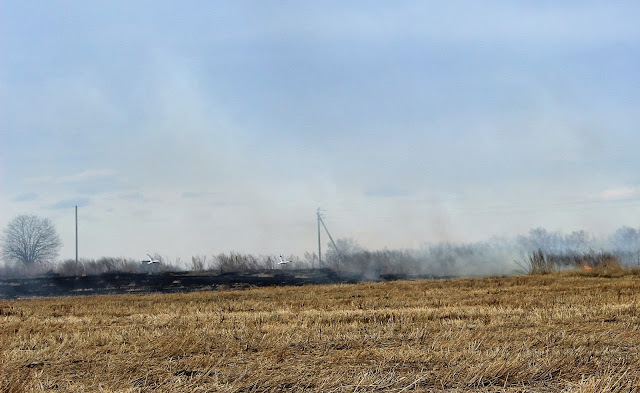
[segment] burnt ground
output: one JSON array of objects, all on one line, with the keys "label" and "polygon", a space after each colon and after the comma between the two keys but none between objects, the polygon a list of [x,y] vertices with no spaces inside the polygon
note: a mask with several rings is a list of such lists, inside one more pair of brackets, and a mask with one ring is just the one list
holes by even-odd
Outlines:
[{"label": "burnt ground", "polygon": [[[210,272],[183,272],[143,273],[107,273],[99,275],[69,277],[53,275],[32,278],[0,279],[0,299],[6,299],[106,294],[159,293],[172,293],[255,287],[274,286],[320,284],[353,283],[360,280],[352,276],[342,276],[329,269],[307,269],[303,270],[265,270],[245,272],[217,274]],[[394,276],[380,278],[390,280],[401,278]]]}]

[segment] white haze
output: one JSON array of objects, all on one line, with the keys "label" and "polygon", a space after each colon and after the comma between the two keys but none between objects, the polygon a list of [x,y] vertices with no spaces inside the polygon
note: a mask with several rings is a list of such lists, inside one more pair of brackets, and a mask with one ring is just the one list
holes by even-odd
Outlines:
[{"label": "white haze", "polygon": [[639,210],[638,143],[640,91],[635,84],[640,78],[638,7],[636,2],[555,4],[490,2],[482,5],[465,1],[436,5],[421,2],[375,3],[301,3],[266,6],[259,2],[191,2],[179,7],[169,2],[113,2],[98,4],[71,1],[59,6],[26,1],[2,4],[2,51],[0,143],[0,226],[19,213],[32,213],[53,219],[64,242],[61,258],[75,256],[73,206],[79,206],[80,256],[92,258],[107,256],[141,258],[150,253],[189,261],[190,256],[232,251],[271,255],[300,254],[317,249],[315,208],[322,207],[334,238],[354,238],[367,249],[419,249],[424,243],[489,241],[494,236],[513,238],[537,227],[566,232],[584,230],[604,238],[621,226],[636,227]]}]

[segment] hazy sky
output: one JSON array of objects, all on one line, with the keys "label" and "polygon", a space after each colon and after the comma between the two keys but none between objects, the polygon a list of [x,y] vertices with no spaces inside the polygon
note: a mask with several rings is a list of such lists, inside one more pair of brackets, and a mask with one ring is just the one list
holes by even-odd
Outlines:
[{"label": "hazy sky", "polygon": [[623,225],[640,226],[640,4],[636,1],[284,1],[111,1],[107,2],[6,0],[0,6],[0,227],[21,212],[51,218],[64,241],[61,258],[74,257],[74,204],[79,206],[80,256],[144,257],[147,252],[184,260],[192,255],[234,251],[262,254],[299,254],[317,249],[315,209],[322,206],[333,238],[349,237],[370,248],[405,248],[437,241],[476,241],[496,235],[515,235],[541,225],[549,230],[607,232]]}]

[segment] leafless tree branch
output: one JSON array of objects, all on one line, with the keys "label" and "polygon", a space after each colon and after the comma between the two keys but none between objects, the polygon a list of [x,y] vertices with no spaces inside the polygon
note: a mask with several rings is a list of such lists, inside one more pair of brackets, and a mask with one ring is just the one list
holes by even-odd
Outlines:
[{"label": "leafless tree branch", "polygon": [[34,215],[19,215],[8,224],[0,238],[1,249],[0,254],[5,261],[16,262],[22,263],[27,266],[51,261],[57,258],[59,250],[63,244],[52,222],[46,218],[41,218]]}]

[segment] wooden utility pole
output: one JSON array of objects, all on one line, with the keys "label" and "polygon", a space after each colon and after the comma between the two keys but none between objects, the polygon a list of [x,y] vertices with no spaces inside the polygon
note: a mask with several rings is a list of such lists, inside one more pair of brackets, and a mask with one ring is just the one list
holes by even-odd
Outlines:
[{"label": "wooden utility pole", "polygon": [[321,224],[324,229],[330,240],[335,250],[342,259],[343,255],[328,230],[321,213],[319,207],[317,210],[318,244],[319,265],[322,266],[321,251]]},{"label": "wooden utility pole", "polygon": [[327,228],[322,217],[320,217],[320,221],[326,232],[334,248],[339,255],[341,255],[341,253],[335,242],[332,237]]},{"label": "wooden utility pole", "polygon": [[78,207],[76,204],[75,209],[75,257],[76,265],[78,262]]},{"label": "wooden utility pole", "polygon": [[317,213],[317,220],[318,248],[319,267],[322,267],[321,250],[321,245],[320,226],[321,217],[320,213],[320,209],[318,206]]}]

